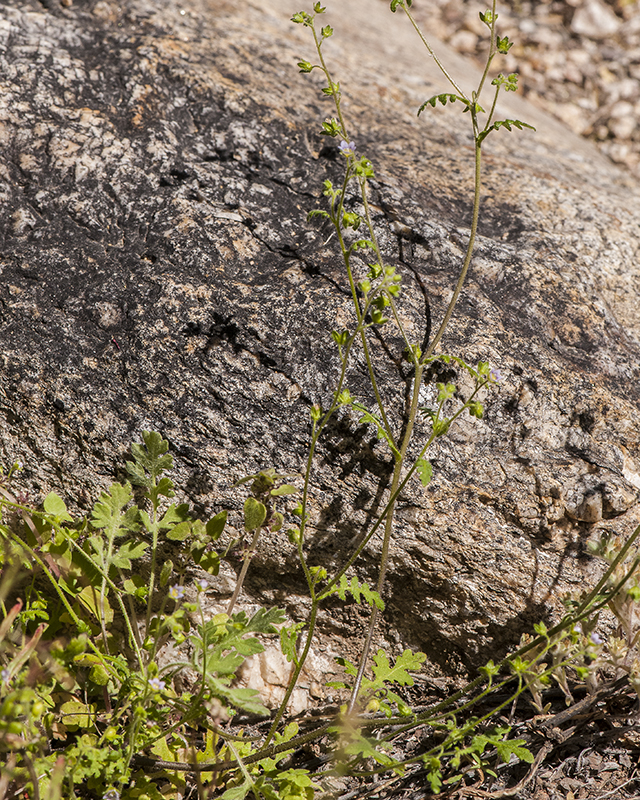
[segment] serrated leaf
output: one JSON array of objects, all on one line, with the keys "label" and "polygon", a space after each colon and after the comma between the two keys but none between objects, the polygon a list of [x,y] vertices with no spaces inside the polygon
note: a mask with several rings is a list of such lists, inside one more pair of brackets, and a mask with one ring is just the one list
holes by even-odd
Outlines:
[{"label": "serrated leaf", "polygon": [[[357,739],[349,744],[344,751],[347,755],[358,755],[365,759],[370,758],[383,766],[387,766],[394,770],[398,774],[404,773],[404,767],[396,763],[392,757],[382,752],[369,740],[362,736],[358,735]],[[391,746],[388,742],[376,742],[378,747]]]},{"label": "serrated leaf", "polygon": [[525,747],[526,741],[522,739],[514,740],[503,740],[495,743],[498,754],[503,762],[507,763],[511,760],[511,755],[515,755],[520,760],[526,763],[533,763],[534,757],[532,753]]},{"label": "serrated leaf", "polygon": [[384,610],[385,606],[384,602],[378,592],[371,590],[366,583],[360,583],[356,576],[352,576],[350,582],[344,574],[343,574],[334,590],[342,600],[346,600],[346,592],[350,593],[359,604],[361,601],[361,595],[370,606],[376,605],[380,610]]},{"label": "serrated leaf", "polygon": [[360,587],[364,598],[370,607],[374,605],[382,612],[385,608],[385,604],[378,592],[370,589],[367,584],[363,583]]},{"label": "serrated leaf", "polygon": [[419,671],[426,658],[424,653],[415,653],[409,650],[405,650],[396,660],[395,664],[392,667],[385,652],[380,649],[374,657],[374,664],[373,668],[374,678],[371,688],[381,688],[386,682],[409,686],[413,685],[414,680],[409,671]]},{"label": "serrated leaf", "polygon": [[[158,432],[152,431],[142,431],[142,435],[144,446],[134,443],[130,447],[135,460],[135,464],[144,469],[153,479],[157,479],[163,472],[172,469],[173,465],[173,459],[171,455],[167,453],[169,445],[168,441],[164,440]],[[127,467],[132,463],[127,461]]]},{"label": "serrated leaf", "polygon": [[355,251],[355,250],[367,248],[375,251],[375,245],[372,240],[368,239],[360,239],[352,243],[350,249]]},{"label": "serrated leaf", "polygon": [[264,504],[252,497],[248,497],[244,504],[244,526],[247,531],[253,531],[262,526],[266,518],[267,512],[266,508]]},{"label": "serrated leaf", "polygon": [[237,652],[232,651],[223,655],[215,652],[207,654],[206,668],[208,673],[218,676],[234,675],[240,666],[244,663],[245,657],[264,651],[262,647],[261,649],[252,650],[246,654],[241,655]]},{"label": "serrated leaf", "polygon": [[461,102],[468,107],[470,105],[468,100],[454,93],[441,93],[430,98],[421,105],[417,113],[418,117],[427,106],[436,107],[437,102],[444,106],[448,103],[453,103],[457,100]]},{"label": "serrated leaf", "polygon": [[248,657],[264,651],[264,645],[254,636],[245,636],[249,633],[262,633],[273,634],[279,632],[275,626],[285,621],[284,611],[276,608],[268,609],[260,608],[249,620],[244,612],[236,613],[230,620],[224,615],[219,615],[198,628],[200,636],[193,639],[196,663],[202,666],[202,648],[206,648],[206,663],[207,673],[220,676],[234,674],[244,661]]},{"label": "serrated leaf", "polygon": [[180,505],[171,504],[162,517],[159,522],[159,528],[167,529],[176,524],[181,523],[190,519],[189,510],[189,505],[185,503]]},{"label": "serrated leaf", "polygon": [[225,791],[221,797],[221,800],[243,800],[252,790],[252,783],[249,781],[245,781],[241,786],[230,788]]},{"label": "serrated leaf", "polygon": [[131,487],[128,483],[123,485],[118,483],[113,483],[108,492],[102,492],[92,511],[91,525],[97,529],[103,529],[106,535],[110,538],[124,535],[129,532],[137,530],[138,509],[134,506],[123,513],[123,510],[132,498]]},{"label": "serrated leaf", "polygon": [[338,664],[343,667],[346,673],[354,677],[356,676],[358,671],[357,667],[346,659],[342,657],[336,657],[335,659]]},{"label": "serrated leaf", "polygon": [[247,631],[271,634],[278,633],[278,629],[274,626],[281,624],[286,621],[286,617],[285,612],[281,609],[275,607],[269,609],[263,608],[259,608],[246,624],[245,630]]},{"label": "serrated leaf", "polygon": [[491,131],[498,130],[503,127],[510,131],[512,130],[511,126],[513,126],[520,130],[527,128],[536,131],[535,127],[531,125],[517,120],[507,119],[505,120],[500,120],[493,123],[488,129],[481,132],[477,138],[478,144],[481,144]]},{"label": "serrated leaf", "polygon": [[310,211],[307,215],[307,219],[310,220],[316,217],[327,218],[329,219],[330,217],[329,213],[324,210],[317,209]]},{"label": "serrated leaf", "polygon": [[225,700],[234,706],[248,713],[264,717],[269,716],[270,712],[260,701],[258,691],[247,687],[228,689],[218,682],[212,682],[212,688]]},{"label": "serrated leaf", "polygon": [[90,536],[86,542],[85,549],[87,546],[92,549],[95,555],[97,555],[101,563],[104,557],[105,551],[105,543],[104,539],[100,536]]},{"label": "serrated leaf", "polygon": [[157,496],[161,495],[165,497],[170,498],[174,496],[173,487],[174,486],[173,482],[170,478],[163,476],[158,481],[155,490],[149,493],[152,498],[154,494]]},{"label": "serrated leaf", "polygon": [[180,761],[180,759],[175,751],[170,749],[167,741],[167,737],[165,736],[158,740],[150,747],[150,751],[161,760],[168,761]]},{"label": "serrated leaf", "polygon": [[144,510],[139,510],[139,516],[146,530],[151,534],[154,530],[154,524],[151,519],[148,513]]},{"label": "serrated leaf", "polygon": [[131,570],[131,561],[140,558],[144,553],[147,547],[147,543],[143,542],[125,542],[116,552],[112,558],[112,564],[121,569]]},{"label": "serrated leaf", "polygon": [[430,784],[433,794],[439,794],[442,787],[442,779],[441,781],[442,774],[440,768],[436,768],[429,771],[427,775],[427,778]]},{"label": "serrated leaf", "polygon": [[280,636],[281,650],[289,662],[293,662],[297,664],[297,643],[300,632],[304,626],[305,622],[300,622],[280,629]]}]

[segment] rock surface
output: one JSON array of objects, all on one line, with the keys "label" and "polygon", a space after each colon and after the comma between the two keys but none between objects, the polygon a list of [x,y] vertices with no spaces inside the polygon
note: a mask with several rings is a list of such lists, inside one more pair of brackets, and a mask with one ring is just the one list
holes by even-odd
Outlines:
[{"label": "rock surface", "polygon": [[[306,222],[306,211],[322,205],[322,181],[341,175],[337,149],[316,133],[329,110],[319,91],[319,79],[298,74],[296,60],[313,57],[309,32],[288,22],[300,4],[284,0],[236,3],[219,0],[132,0],[65,3],[13,0],[0,6],[0,190],[2,198],[0,277],[0,463],[25,462],[24,479],[35,501],[54,488],[72,505],[88,508],[100,489],[119,477],[126,448],[142,429],[157,429],[169,440],[176,462],[175,479],[201,514],[240,509],[245,496],[232,482],[263,467],[299,472],[305,462],[310,404],[327,400],[338,365],[327,333],[351,319],[345,279],[328,229]],[[471,361],[486,358],[505,375],[499,390],[488,396],[485,419],[461,422],[431,453],[435,478],[426,490],[413,483],[400,503],[380,643],[395,653],[410,645],[428,653],[431,675],[463,673],[512,644],[531,623],[558,613],[561,594],[592,582],[600,567],[586,555],[585,541],[600,531],[628,535],[640,517],[640,291],[638,186],[584,141],[519,97],[499,112],[532,123],[538,131],[493,134],[486,142],[481,234],[469,278],[442,349]],[[385,257],[404,273],[403,314],[418,339],[425,331],[425,298],[437,325],[454,284],[471,221],[472,143],[456,106],[415,117],[418,105],[445,86],[404,18],[376,0],[340,0],[340,12],[327,17],[337,32],[325,50],[345,93],[344,108],[360,151],[373,160],[377,176],[371,199]],[[383,498],[390,461],[371,430],[342,418],[323,440],[313,489],[312,561],[339,564]],[[279,603],[297,619],[304,610],[303,582],[285,533],[261,543],[250,573],[246,602]],[[323,613],[320,649],[354,655],[366,619],[359,607],[338,604]],[[385,395],[401,409],[407,381],[398,339],[385,330],[375,354]],[[444,58],[465,86],[476,75],[474,67],[443,45]],[[369,548],[359,573],[375,582],[377,543]],[[350,386],[357,394],[363,382],[357,367]]]}]

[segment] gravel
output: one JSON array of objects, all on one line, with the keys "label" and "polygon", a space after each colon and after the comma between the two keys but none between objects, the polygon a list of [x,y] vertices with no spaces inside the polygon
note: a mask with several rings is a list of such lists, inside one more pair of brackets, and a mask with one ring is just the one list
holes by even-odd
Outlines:
[{"label": "gravel", "polygon": [[[575,132],[595,142],[603,153],[640,178],[640,4],[638,0],[607,2],[603,0],[521,0],[498,5],[498,33],[514,43],[508,55],[496,57],[495,66],[503,73],[518,72],[521,95],[559,119]],[[486,27],[478,17],[491,4],[460,0],[415,0],[412,10],[423,30],[449,43],[462,54],[476,58],[483,66],[482,55],[488,45]]]}]

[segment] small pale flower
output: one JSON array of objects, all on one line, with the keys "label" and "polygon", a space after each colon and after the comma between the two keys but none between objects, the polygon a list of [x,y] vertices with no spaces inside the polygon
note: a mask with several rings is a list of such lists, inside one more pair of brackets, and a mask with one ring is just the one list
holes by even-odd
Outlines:
[{"label": "small pale flower", "polygon": [[598,634],[596,633],[592,633],[590,637],[590,639],[593,644],[600,645],[604,643],[604,639]]},{"label": "small pale flower", "polygon": [[342,140],[339,145],[341,151],[345,156],[355,155],[356,145],[354,141],[347,142],[344,140]]},{"label": "small pale flower", "polygon": [[495,369],[491,369],[490,374],[490,378],[494,381],[499,382],[504,379],[499,369]]},{"label": "small pale flower", "polygon": [[197,587],[198,591],[202,592],[206,591],[209,585],[207,580],[203,579],[201,579],[197,581]]},{"label": "small pale flower", "polygon": [[8,684],[10,679],[10,670],[7,668],[5,668],[0,671],[0,682]]},{"label": "small pale flower", "polygon": [[21,460],[17,460],[19,461],[16,461],[16,467],[18,470],[22,470],[24,468],[24,464]]},{"label": "small pale flower", "polygon": [[111,789],[103,794],[103,800],[120,800],[120,794],[116,789]]},{"label": "small pale flower", "polygon": [[159,691],[165,689],[165,682],[158,678],[153,678],[149,680],[149,686],[154,690]]},{"label": "small pale flower", "polygon": [[185,593],[183,587],[177,584],[170,587],[169,592],[169,597],[174,600],[179,600],[183,598]]}]

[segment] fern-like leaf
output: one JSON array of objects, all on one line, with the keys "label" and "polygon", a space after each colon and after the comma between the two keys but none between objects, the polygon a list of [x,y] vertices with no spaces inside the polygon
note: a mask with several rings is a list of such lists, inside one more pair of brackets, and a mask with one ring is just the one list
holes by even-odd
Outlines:
[{"label": "fern-like leaf", "polygon": [[481,144],[491,131],[498,130],[503,127],[510,131],[512,130],[512,126],[520,130],[527,128],[536,131],[535,127],[527,123],[525,123],[519,120],[506,119],[504,120],[499,120],[495,122],[487,129],[481,132],[478,136],[478,144]]}]

